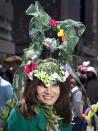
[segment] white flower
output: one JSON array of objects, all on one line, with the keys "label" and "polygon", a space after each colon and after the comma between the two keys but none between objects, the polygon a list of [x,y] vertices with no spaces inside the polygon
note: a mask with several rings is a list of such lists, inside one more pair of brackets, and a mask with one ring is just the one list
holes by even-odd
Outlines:
[{"label": "white flower", "polygon": [[67,70],[65,73],[64,71],[63,80],[64,81],[66,81],[67,77],[68,79],[69,73]]},{"label": "white flower", "polygon": [[33,80],[33,74],[34,72],[33,71],[29,73],[28,76],[30,80]]},{"label": "white flower", "polygon": [[57,74],[59,73],[54,72],[50,77],[51,80],[56,80],[56,79],[61,81],[61,77]]},{"label": "white flower", "polygon": [[32,64],[30,63],[33,61],[29,60],[26,65]]}]

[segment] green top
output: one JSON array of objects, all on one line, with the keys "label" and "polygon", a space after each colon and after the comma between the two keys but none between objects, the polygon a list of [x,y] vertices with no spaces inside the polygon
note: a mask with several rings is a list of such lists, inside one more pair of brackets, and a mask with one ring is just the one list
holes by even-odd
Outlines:
[{"label": "green top", "polygon": [[[25,119],[22,115],[19,110],[19,108],[14,108],[11,112],[11,113],[8,119],[7,118],[6,131],[46,131],[47,123],[47,121],[45,117],[44,109],[42,107],[39,114],[34,117],[30,120]],[[60,126],[60,131],[72,131],[72,130],[71,126],[65,128],[63,124],[60,122],[59,128]]]}]

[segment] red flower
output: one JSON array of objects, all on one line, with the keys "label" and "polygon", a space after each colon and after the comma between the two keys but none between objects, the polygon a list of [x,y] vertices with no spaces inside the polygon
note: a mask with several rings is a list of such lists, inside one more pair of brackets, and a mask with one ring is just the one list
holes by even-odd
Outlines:
[{"label": "red flower", "polygon": [[38,64],[34,61],[32,61],[31,65],[33,70],[37,68]]},{"label": "red flower", "polygon": [[31,71],[36,69],[38,65],[35,61],[33,61],[29,64],[26,64],[24,68],[24,72],[27,76]]},{"label": "red flower", "polygon": [[31,68],[30,64],[26,65],[25,65],[24,69],[24,73],[27,75],[31,72]]},{"label": "red flower", "polygon": [[53,26],[57,26],[58,24],[58,22],[53,19],[50,20],[50,25]]}]

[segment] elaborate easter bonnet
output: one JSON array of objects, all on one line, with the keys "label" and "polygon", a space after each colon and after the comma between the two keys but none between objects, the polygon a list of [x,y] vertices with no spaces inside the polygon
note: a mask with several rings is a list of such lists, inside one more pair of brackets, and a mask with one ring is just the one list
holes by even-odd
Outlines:
[{"label": "elaborate easter bonnet", "polygon": [[[85,29],[85,26],[80,22],[69,19],[62,21],[56,21],[49,16],[43,9],[39,3],[40,2],[36,2],[34,6],[32,3],[26,11],[26,14],[32,17],[31,18],[29,25],[29,33],[31,40],[31,42],[29,48],[24,49],[24,52],[23,61],[19,68],[15,74],[13,83],[16,90],[24,86],[24,82],[27,76],[29,79],[33,80],[34,77],[36,77],[41,80],[45,84],[53,84],[57,82],[64,82],[68,76],[70,71],[71,73],[72,71],[72,70],[69,64],[70,63],[72,62],[73,54],[74,49]],[[47,34],[49,34],[50,37],[47,37]]]}]

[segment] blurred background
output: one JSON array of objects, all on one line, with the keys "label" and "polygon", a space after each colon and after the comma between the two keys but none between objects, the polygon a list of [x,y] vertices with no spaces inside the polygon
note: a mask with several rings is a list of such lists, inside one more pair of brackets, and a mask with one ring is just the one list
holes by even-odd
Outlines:
[{"label": "blurred background", "polygon": [[[98,0],[38,0],[41,4],[46,12],[53,18],[56,20],[60,20],[71,19],[83,22],[86,26],[86,30],[75,50],[75,56],[76,54],[75,61],[76,65],[80,65],[83,61],[90,60],[93,65],[97,67],[98,63],[98,14]],[[5,68],[9,68],[14,72],[20,64],[22,60],[23,50],[23,49],[28,47],[30,42],[28,26],[29,24],[29,17],[25,15],[25,10],[28,8],[31,3],[35,3],[35,0],[0,0],[0,62]]]}]

